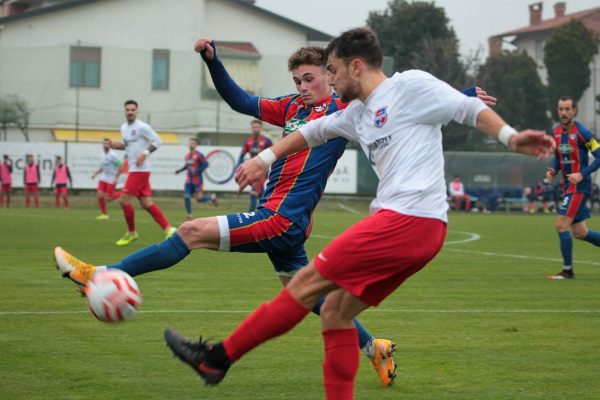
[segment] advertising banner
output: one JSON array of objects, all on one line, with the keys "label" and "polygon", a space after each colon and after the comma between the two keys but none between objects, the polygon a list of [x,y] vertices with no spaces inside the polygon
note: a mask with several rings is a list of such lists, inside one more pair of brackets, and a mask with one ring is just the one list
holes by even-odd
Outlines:
[{"label": "advertising banner", "polygon": [[[9,154],[13,161],[13,187],[23,187],[23,171],[26,154],[32,154],[39,165],[42,177],[41,187],[49,187],[56,156],[61,155],[70,168],[74,188],[88,189],[97,188],[97,179],[92,181],[91,176],[100,166],[100,160],[103,150],[101,144],[79,143],[24,143],[2,142],[0,146],[0,154]],[[233,179],[235,170],[241,149],[237,147],[198,146],[198,150],[203,153],[209,162],[209,166],[204,173],[204,191],[233,192],[237,191],[237,185]],[[156,190],[183,190],[185,179],[185,171],[177,175],[174,172],[185,165],[184,156],[190,150],[185,146],[164,145],[149,157],[151,164],[151,187]],[[356,150],[347,150],[341,158],[329,179],[325,192],[334,194],[356,194],[357,184],[356,178],[357,162]],[[119,156],[124,157],[124,151],[115,151]],[[124,176],[119,179],[121,189]]]}]

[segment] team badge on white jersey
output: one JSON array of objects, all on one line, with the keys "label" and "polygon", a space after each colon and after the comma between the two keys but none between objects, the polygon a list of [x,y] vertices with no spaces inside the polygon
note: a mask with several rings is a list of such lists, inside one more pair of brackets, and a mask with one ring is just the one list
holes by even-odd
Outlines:
[{"label": "team badge on white jersey", "polygon": [[380,128],[384,126],[388,119],[388,116],[386,111],[387,107],[381,107],[375,111],[375,118],[374,123],[376,127]]}]

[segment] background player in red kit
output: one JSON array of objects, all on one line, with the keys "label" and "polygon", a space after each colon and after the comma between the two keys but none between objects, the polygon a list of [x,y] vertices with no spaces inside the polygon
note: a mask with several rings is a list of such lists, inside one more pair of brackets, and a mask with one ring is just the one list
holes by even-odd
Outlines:
[{"label": "background player in red kit", "polygon": [[34,202],[36,209],[39,205],[39,185],[41,181],[41,176],[40,172],[39,165],[35,162],[32,154],[26,154],[26,164],[24,168],[24,179],[25,201],[25,205],[28,209],[30,205],[30,195],[33,195],[34,199]]},{"label": "background player in red kit", "polygon": [[[12,190],[12,179],[13,165],[9,155],[5,154],[3,157],[3,161],[0,165],[0,207],[2,207],[5,203],[7,208],[10,207],[11,194]],[[6,198],[6,202],[4,202],[4,198]]]},{"label": "background player in red kit", "polygon": [[175,354],[194,369],[209,385],[222,381],[232,363],[263,342],[289,331],[305,317],[318,299],[327,294],[321,313],[325,353],[323,371],[326,396],[329,400],[351,400],[358,363],[357,336],[353,318],[368,307],[377,305],[413,274],[426,265],[442,247],[446,232],[447,208],[441,126],[453,120],[475,126],[504,143],[513,150],[543,158],[552,153],[554,142],[541,131],[516,132],[478,99],[469,98],[425,72],[413,70],[387,78],[381,68],[383,56],[374,33],[364,27],[346,32],[332,41],[327,49],[329,80],[342,100],[350,103],[346,109],[310,122],[243,165],[235,173],[241,190],[248,184],[257,181],[277,159],[311,147],[315,148],[337,137],[352,138],[361,144],[380,180],[376,198],[371,204],[371,215],[354,225],[336,239],[310,263],[299,271],[274,300],[259,307],[223,342],[211,344],[189,341],[170,328],[165,331],[165,339]]},{"label": "background player in red kit", "polygon": [[54,168],[50,186],[52,187],[54,184],[55,203],[55,207],[58,208],[60,207],[60,199],[63,198],[63,205],[65,209],[69,208],[68,194],[68,190],[67,183],[72,187],[72,179],[69,168],[62,160],[62,156],[56,156],[56,160]]},{"label": "background player in red kit", "polygon": [[188,144],[190,150],[185,156],[185,165],[180,169],[175,171],[175,175],[186,170],[186,180],[184,190],[186,215],[188,220],[193,219],[191,204],[191,198],[194,197],[197,202],[203,202],[212,201],[214,207],[218,205],[216,194],[205,195],[203,191],[203,178],[202,173],[209,165],[205,157],[201,152],[197,150],[198,142],[197,138],[190,138]]},{"label": "background player in red kit", "polygon": [[[238,161],[238,166],[242,164],[247,153],[252,158],[265,149],[271,146],[272,144],[271,140],[261,134],[262,128],[262,122],[259,120],[253,120],[251,123],[251,136],[245,139]],[[248,211],[254,211],[258,203],[258,199],[262,197],[266,176],[265,174],[265,179],[252,186],[249,196],[250,200]]]}]

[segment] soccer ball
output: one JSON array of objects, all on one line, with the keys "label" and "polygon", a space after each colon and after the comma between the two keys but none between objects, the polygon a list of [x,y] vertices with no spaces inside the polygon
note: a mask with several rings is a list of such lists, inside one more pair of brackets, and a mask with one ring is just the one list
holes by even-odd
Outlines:
[{"label": "soccer ball", "polygon": [[142,302],[142,298],[141,293],[136,283],[132,277],[121,270],[112,269],[95,273],[93,277],[87,284],[85,291],[89,308],[92,313],[98,320],[106,322],[118,322],[131,319],[137,312]]}]

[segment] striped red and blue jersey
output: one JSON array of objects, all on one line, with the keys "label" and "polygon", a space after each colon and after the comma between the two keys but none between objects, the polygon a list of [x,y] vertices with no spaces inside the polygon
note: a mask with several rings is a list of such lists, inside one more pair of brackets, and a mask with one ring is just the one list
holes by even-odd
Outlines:
[{"label": "striped red and blue jersey", "polygon": [[255,157],[259,153],[267,148],[272,146],[272,141],[268,138],[264,136],[259,134],[257,138],[253,135],[245,139],[240,156],[238,160],[238,165],[242,163],[246,154],[250,154],[251,158]]},{"label": "striped red and blue jersey", "polygon": [[208,166],[208,162],[203,154],[196,150],[194,152],[190,152],[185,155],[185,165],[179,170],[180,172],[186,170],[186,185],[191,183],[196,184],[202,183],[202,173]]},{"label": "striped red and blue jersey", "polygon": [[[259,203],[259,208],[263,207],[278,213],[299,225],[308,236],[312,223],[312,214],[324,191],[328,178],[335,168],[337,161],[343,154],[348,140],[342,138],[336,138],[320,146],[295,153],[277,161],[272,165],[266,189]],[[273,99],[260,98],[259,118],[264,121],[283,128],[283,136],[295,131],[307,122],[335,112],[346,107],[337,96],[332,95],[318,102],[312,107],[306,106],[298,93]]]},{"label": "striped red and blue jersey", "polygon": [[[591,175],[600,165],[600,147],[593,135],[585,126],[575,120],[569,131],[564,131],[562,125],[558,125],[553,131],[554,138],[556,142],[556,149],[554,158],[551,167],[556,171],[561,171],[564,178],[563,190],[563,194],[574,193],[583,193],[590,194],[591,190]],[[583,175],[582,181],[575,185],[571,183],[566,179],[567,175],[578,172]],[[593,163],[589,164],[589,152],[593,153],[594,159]]]}]

